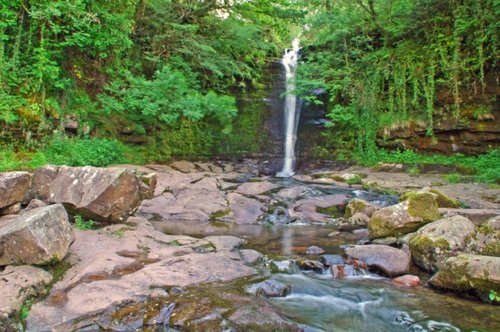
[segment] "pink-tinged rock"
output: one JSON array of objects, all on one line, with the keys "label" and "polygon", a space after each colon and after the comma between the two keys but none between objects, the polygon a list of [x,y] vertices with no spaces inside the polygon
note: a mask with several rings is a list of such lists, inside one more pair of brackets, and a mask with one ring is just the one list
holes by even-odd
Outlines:
[{"label": "pink-tinged rock", "polygon": [[107,222],[120,222],[126,219],[131,212],[139,205],[142,200],[151,197],[156,181],[151,178],[144,181],[130,171],[123,168],[99,168],[87,166],[83,167],[51,166],[46,166],[36,170],[33,177],[33,192],[36,197],[48,203],[62,203],[68,211],[75,214],[79,214],[87,218]]},{"label": "pink-tinged rock", "polygon": [[74,233],[72,228],[68,221],[68,216],[63,206],[59,204],[34,209],[24,214],[18,215],[14,218],[8,220],[6,223],[0,222],[0,262],[0,266],[13,264],[17,265],[26,264],[42,265],[57,262],[61,260],[66,256],[69,247],[74,240]]},{"label": "pink-tinged rock", "polygon": [[408,287],[416,287],[420,285],[420,278],[417,276],[407,274],[393,279],[392,282],[397,285]]},{"label": "pink-tinged rock", "polygon": [[244,183],[238,187],[236,191],[241,194],[249,196],[253,196],[263,194],[279,187],[278,185],[265,181],[261,182],[248,182]]},{"label": "pink-tinged rock", "polygon": [[361,261],[367,264],[367,266],[378,270],[389,277],[402,275],[408,273],[410,262],[410,256],[402,250],[384,245],[358,245],[347,249],[346,254],[349,258]]},{"label": "pink-tinged rock", "polygon": [[0,209],[4,208],[23,201],[26,197],[28,191],[31,185],[31,181],[32,175],[27,172],[5,172],[0,174]]}]

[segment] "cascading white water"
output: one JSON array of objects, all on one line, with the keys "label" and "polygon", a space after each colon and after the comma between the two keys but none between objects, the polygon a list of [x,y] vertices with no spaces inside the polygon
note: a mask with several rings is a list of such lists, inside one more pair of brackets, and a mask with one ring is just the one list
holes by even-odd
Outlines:
[{"label": "cascading white water", "polygon": [[295,89],[295,77],[300,47],[298,38],[295,38],[292,44],[292,48],[285,51],[282,61],[286,71],[286,96],[284,109],[285,125],[285,151],[284,162],[282,170],[276,174],[277,177],[289,177],[294,174],[295,152],[295,146],[297,135],[298,116],[300,111],[300,107],[298,107],[297,96],[292,93]]}]

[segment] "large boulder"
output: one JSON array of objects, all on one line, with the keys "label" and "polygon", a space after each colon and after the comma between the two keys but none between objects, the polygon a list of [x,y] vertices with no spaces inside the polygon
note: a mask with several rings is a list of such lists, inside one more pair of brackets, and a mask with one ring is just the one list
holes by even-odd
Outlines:
[{"label": "large boulder", "polygon": [[22,266],[7,266],[4,271],[0,272],[0,331],[14,331],[14,329],[9,329],[9,324],[15,320],[16,313],[19,313],[23,305],[27,299],[44,294],[45,288],[52,280],[52,275],[43,269],[31,266],[26,265]]},{"label": "large boulder", "polygon": [[62,203],[68,211],[75,214],[79,214],[86,218],[109,222],[119,222],[124,220],[140,203],[144,199],[151,197],[156,183],[154,176],[142,179],[125,168],[98,168],[89,166],[81,167],[53,166],[46,166],[36,170],[33,179],[33,190],[36,197],[48,203]]},{"label": "large boulder", "polygon": [[465,217],[471,221],[477,226],[490,219],[500,215],[500,209],[462,209],[444,208],[440,208],[439,210],[441,214],[445,217],[456,215],[460,215]]},{"label": "large boulder", "polygon": [[467,293],[474,294],[482,300],[488,302],[490,301],[489,296],[491,292],[500,293],[500,257],[484,256],[465,254],[447,259],[444,265],[429,281],[431,285],[438,288],[456,291],[462,294]]},{"label": "large boulder", "polygon": [[31,174],[27,172],[7,172],[3,173],[0,173],[0,211],[5,208],[23,201],[26,197],[29,189],[31,185]]},{"label": "large boulder", "polygon": [[467,238],[474,232],[474,226],[472,222],[461,216],[454,216],[447,218],[441,219],[426,225],[417,231],[415,235],[410,239],[409,244],[413,259],[415,264],[426,270],[434,272],[440,268],[448,257],[456,255],[459,252],[464,250]]},{"label": "large boulder", "polygon": [[69,247],[74,240],[74,233],[72,228],[68,221],[68,216],[63,206],[59,204],[34,209],[10,219],[5,223],[0,222],[0,266],[14,264],[18,265],[25,264],[29,264],[42,265],[56,262],[61,260],[66,256]]},{"label": "large boulder", "polygon": [[392,236],[400,236],[414,231],[426,224],[433,221],[438,220],[441,216],[439,212],[435,196],[431,193],[414,193],[406,195],[406,200],[397,204],[379,210],[373,213],[368,225],[369,235],[371,239]]},{"label": "large boulder", "polygon": [[500,216],[497,216],[486,221],[476,228],[476,232],[466,239],[467,245],[467,252],[483,255],[500,257]]},{"label": "large boulder", "polygon": [[394,277],[408,273],[410,265],[410,256],[405,251],[392,247],[384,245],[356,245],[356,246],[349,248],[345,252],[349,259],[358,260],[364,262],[370,267],[378,270],[390,277]]},{"label": "large boulder", "polygon": [[[439,208],[459,208],[461,204],[458,200],[451,198],[440,191],[436,189],[428,187],[426,187],[419,191],[419,193],[429,193],[433,194],[436,199]],[[402,200],[405,200],[405,197],[408,196],[412,195],[416,192],[409,192],[404,195],[403,194]]]}]

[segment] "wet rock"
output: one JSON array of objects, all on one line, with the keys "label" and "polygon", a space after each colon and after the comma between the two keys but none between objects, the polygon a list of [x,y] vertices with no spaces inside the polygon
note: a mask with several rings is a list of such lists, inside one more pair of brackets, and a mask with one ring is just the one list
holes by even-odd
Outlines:
[{"label": "wet rock", "polygon": [[441,216],[438,210],[436,199],[434,195],[430,193],[413,193],[407,196],[405,201],[379,210],[374,213],[369,221],[368,228],[371,238],[377,238],[403,235],[414,231],[426,224],[432,221],[438,220]]},{"label": "wet rock", "polygon": [[262,254],[254,250],[250,249],[243,249],[245,250],[240,250],[240,253],[244,262],[250,265],[254,265],[259,263],[262,260],[263,256]]},{"label": "wet rock", "polygon": [[470,220],[460,216],[454,216],[446,218],[427,224],[416,232],[415,236],[410,239],[409,244],[413,259],[416,265],[426,270],[434,272],[437,271],[448,257],[453,256],[465,248],[465,239],[474,232],[474,226]]},{"label": "wet rock", "polygon": [[344,279],[347,275],[345,271],[345,265],[343,264],[334,264],[330,266],[330,271],[334,279]]},{"label": "wet rock", "polygon": [[29,189],[31,185],[32,175],[27,172],[5,172],[0,174],[0,209],[10,206],[14,204],[22,202],[26,197]]},{"label": "wet rock", "polygon": [[366,245],[360,246],[359,245],[346,249],[346,255],[351,259],[359,260],[366,263],[370,267],[377,269],[389,277],[397,276],[408,273],[410,264],[410,257],[404,251],[385,245]]},{"label": "wet rock", "polygon": [[344,262],[342,256],[338,255],[326,254],[328,255],[321,255],[319,259],[319,260],[323,265],[328,266],[336,265],[345,263]]},{"label": "wet rock", "polygon": [[361,199],[355,198],[348,203],[345,210],[345,218],[349,218],[357,213],[361,213],[369,217],[377,210],[377,207],[373,206],[373,205],[366,201]]},{"label": "wet rock", "polygon": [[316,222],[323,223],[327,221],[329,217],[332,217],[345,207],[347,196],[342,194],[337,194],[333,195],[329,195],[311,198],[302,199],[293,204],[290,209],[290,217],[292,218],[306,220],[312,222]]},{"label": "wet rock", "polygon": [[303,260],[298,262],[299,268],[302,270],[310,271],[314,271],[319,273],[323,272],[323,271],[325,267],[323,264],[318,261],[312,260]]},{"label": "wet rock", "polygon": [[448,217],[452,216],[457,215],[463,216],[471,221],[477,226],[487,220],[500,215],[500,209],[458,209],[444,208],[440,208],[439,211],[444,217]]},{"label": "wet rock", "polygon": [[306,254],[309,255],[319,255],[324,253],[325,251],[325,250],[317,246],[309,246],[306,250]]},{"label": "wet rock", "polygon": [[284,297],[290,293],[291,287],[273,279],[270,279],[265,281],[251,286],[249,291],[257,296],[272,297]]},{"label": "wet rock", "polygon": [[21,203],[16,203],[6,207],[0,209],[0,215],[9,215],[18,214],[21,210]]},{"label": "wet rock", "polygon": [[6,223],[1,223],[0,232],[0,265],[21,264],[29,264],[42,265],[57,262],[61,260],[66,256],[69,247],[74,240],[74,232],[68,221],[68,216],[63,206],[59,204],[38,208],[17,216]]},{"label": "wet rock", "polygon": [[41,207],[47,206],[47,204],[41,200],[37,199],[32,199],[28,204],[24,210],[26,212],[33,209]]},{"label": "wet rock", "polygon": [[152,192],[151,188],[130,171],[123,168],[98,168],[89,166],[81,167],[53,166],[45,166],[36,170],[33,177],[33,189],[36,197],[48,203],[61,203],[72,213],[81,215],[86,218],[107,222],[122,222],[138,206],[143,199],[150,198],[146,196]]},{"label": "wet rock", "polygon": [[39,296],[45,291],[45,287],[52,281],[52,275],[42,269],[27,265],[25,266],[7,266],[4,271],[0,272],[0,328],[2,319],[10,317],[12,320],[14,314],[20,311],[25,301],[29,298]]},{"label": "wet rock", "polygon": [[342,220],[339,224],[338,229],[342,231],[350,231],[362,228],[366,228],[369,222],[370,218],[364,214],[358,212],[353,215],[347,219]]},{"label": "wet rock", "polygon": [[466,239],[466,250],[467,252],[481,255],[494,256],[500,257],[500,216],[497,216],[487,221],[486,221],[476,228],[475,232],[471,236]]},{"label": "wet rock", "polygon": [[176,306],[176,304],[174,303],[170,303],[161,309],[159,314],[150,319],[147,323],[148,326],[158,325],[166,327],[169,326],[170,319],[173,313]]},{"label": "wet rock", "polygon": [[392,282],[397,285],[408,287],[416,287],[420,285],[420,278],[417,276],[407,274],[393,279]]},{"label": "wet rock", "polygon": [[374,240],[370,242],[373,244],[380,245],[384,245],[393,246],[397,244],[398,243],[398,239],[394,237],[389,237],[385,238],[375,239]]},{"label": "wet rock", "polygon": [[304,329],[298,327],[293,323],[288,321],[283,318],[266,302],[262,301],[257,303],[246,303],[238,307],[235,312],[228,317],[228,321],[233,325],[232,331],[280,331],[295,332],[304,331]]},{"label": "wet rock", "polygon": [[461,254],[455,257],[448,258],[442,267],[429,281],[432,286],[443,289],[455,291],[460,294],[473,294],[485,302],[490,302],[489,295],[491,291],[500,293],[500,258],[498,257],[465,254]]},{"label": "wet rock", "polygon": [[267,181],[263,181],[261,182],[247,182],[239,186],[236,190],[236,192],[237,192],[244,195],[251,196],[260,195],[280,187],[278,185],[271,183]]},{"label": "wet rock", "polygon": [[227,198],[231,212],[225,219],[233,221],[239,224],[255,224],[264,213],[265,206],[257,200],[249,198],[237,193],[228,193]]}]

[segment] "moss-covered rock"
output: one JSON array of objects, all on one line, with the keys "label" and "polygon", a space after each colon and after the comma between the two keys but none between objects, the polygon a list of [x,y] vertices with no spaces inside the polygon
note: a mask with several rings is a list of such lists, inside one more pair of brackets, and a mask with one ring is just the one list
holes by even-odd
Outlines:
[{"label": "moss-covered rock", "polygon": [[444,263],[447,258],[455,255],[460,251],[464,250],[467,238],[474,233],[474,226],[472,222],[461,216],[455,216],[447,218],[441,219],[426,225],[418,230],[415,236],[410,239],[409,244],[413,260],[415,264],[424,269],[433,272],[438,270]]},{"label": "moss-covered rock", "polygon": [[361,199],[355,198],[348,203],[346,207],[345,214],[345,218],[349,218],[356,214],[357,213],[363,213],[363,214],[368,216],[369,218],[375,212],[377,208],[366,201]]},{"label": "moss-covered rock", "polygon": [[414,231],[426,224],[440,218],[440,215],[435,197],[432,193],[409,193],[404,196],[405,200],[398,204],[381,209],[373,213],[368,226],[370,238],[378,238],[392,236],[400,236]]},{"label": "moss-covered rock", "polygon": [[477,254],[483,255],[500,257],[500,216],[497,216],[486,221],[477,227],[475,232],[470,236],[466,239],[467,245],[467,252]]},{"label": "moss-covered rock", "polygon": [[[419,191],[418,193],[429,193],[433,194],[435,198],[439,208],[459,208],[461,205],[460,201],[459,201],[455,199],[451,198],[438,190],[434,189],[435,188],[426,187]],[[408,192],[401,197],[401,200],[405,200],[409,197],[416,193],[414,192]]]},{"label": "moss-covered rock", "polygon": [[441,269],[429,280],[430,284],[438,288],[452,290],[457,292],[463,295],[468,293],[476,296],[486,302],[492,302],[489,298],[490,292],[500,293],[500,257],[485,256],[465,254],[459,256],[448,258]]}]

